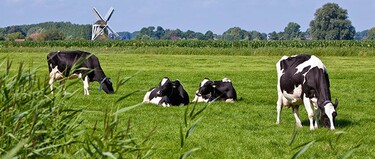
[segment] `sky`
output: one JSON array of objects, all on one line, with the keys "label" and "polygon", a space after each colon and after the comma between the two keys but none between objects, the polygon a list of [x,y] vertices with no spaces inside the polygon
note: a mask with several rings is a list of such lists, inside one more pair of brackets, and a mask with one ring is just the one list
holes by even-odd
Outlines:
[{"label": "sky", "polygon": [[114,13],[109,21],[109,25],[117,32],[127,31],[131,32],[138,31],[143,27],[154,26],[160,26],[166,29],[179,29],[183,31],[192,30],[192,31],[204,33],[209,30],[217,34],[221,34],[230,28],[237,27],[249,31],[258,31],[264,33],[269,33],[274,31],[279,32],[283,31],[289,22],[295,22],[301,26],[301,31],[305,31],[309,26],[310,21],[314,19],[314,13],[326,3],[336,3],[342,8],[348,10],[348,19],[351,21],[357,32],[375,27],[375,0],[267,0],[0,0],[0,27],[28,24],[35,24],[45,22],[70,22],[76,24],[93,24],[96,20],[91,8],[96,7],[103,17],[111,6],[115,9]]}]

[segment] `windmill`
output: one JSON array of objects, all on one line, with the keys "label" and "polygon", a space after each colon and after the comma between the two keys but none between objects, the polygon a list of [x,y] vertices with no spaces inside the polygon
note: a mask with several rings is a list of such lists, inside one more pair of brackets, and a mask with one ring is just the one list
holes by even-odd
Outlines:
[{"label": "windmill", "polygon": [[103,18],[95,7],[93,8],[93,12],[97,20],[92,26],[92,36],[91,40],[95,40],[99,37],[103,35],[108,33],[110,30],[115,36],[119,36],[108,24],[108,22],[110,19],[114,11],[114,8],[112,7],[109,9],[105,17]]}]

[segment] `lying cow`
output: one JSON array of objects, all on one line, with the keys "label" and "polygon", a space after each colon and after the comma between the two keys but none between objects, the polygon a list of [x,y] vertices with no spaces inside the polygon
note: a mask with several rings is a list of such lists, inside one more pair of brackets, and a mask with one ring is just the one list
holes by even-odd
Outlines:
[{"label": "lying cow", "polygon": [[159,86],[155,88],[151,88],[145,95],[144,98],[143,103],[151,103],[161,105],[165,107],[174,106],[181,106],[189,104],[189,98],[188,94],[184,89],[182,85],[179,80],[173,81],[171,81],[168,77],[164,77],[159,84]]},{"label": "lying cow", "polygon": [[[302,127],[302,125],[298,115],[298,111],[299,105],[304,104],[307,112],[310,123],[310,130],[313,130],[318,127],[318,117],[321,112],[321,120],[324,127],[328,127],[332,130],[335,129],[334,122],[337,115],[336,110],[339,101],[332,103],[331,99],[329,78],[326,68],[320,59],[313,55],[297,55],[295,56],[284,56],[276,64],[278,80],[277,88],[278,92],[277,109],[277,119],[276,123],[280,124],[280,114],[283,105],[293,108],[294,115],[297,127]],[[312,104],[316,110],[315,115],[315,126],[313,121],[314,113],[312,108]]]},{"label": "lying cow", "polygon": [[224,100],[227,102],[233,102],[237,100],[237,95],[235,90],[230,79],[226,78],[220,81],[211,81],[210,79],[206,78],[200,83],[199,89],[196,92],[195,99],[191,102],[209,102],[215,100]]},{"label": "lying cow", "polygon": [[105,74],[100,65],[98,58],[94,55],[87,52],[79,51],[60,51],[56,52],[52,52],[47,55],[47,59],[49,68],[50,76],[49,84],[52,92],[53,90],[53,81],[64,79],[61,82],[63,85],[65,77],[70,78],[68,79],[75,78],[80,78],[83,80],[84,88],[84,95],[89,95],[89,82],[96,81],[100,83],[100,87],[108,94],[114,93],[111,80]]}]

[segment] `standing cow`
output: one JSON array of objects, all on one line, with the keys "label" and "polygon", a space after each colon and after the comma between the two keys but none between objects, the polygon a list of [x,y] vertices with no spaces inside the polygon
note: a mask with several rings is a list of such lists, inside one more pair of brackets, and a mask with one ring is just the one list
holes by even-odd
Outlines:
[{"label": "standing cow", "polygon": [[143,103],[151,103],[161,105],[165,107],[174,106],[181,106],[189,104],[189,98],[188,94],[184,88],[179,80],[171,81],[168,77],[164,77],[159,84],[159,86],[155,88],[151,88],[145,95],[144,98]]},{"label": "standing cow", "polygon": [[[307,112],[310,124],[310,130],[313,130],[318,127],[318,116],[321,115],[321,120],[324,127],[328,127],[332,130],[335,129],[334,123],[337,115],[336,110],[338,103],[337,98],[334,104],[331,100],[329,77],[326,68],[320,59],[313,55],[296,55],[294,56],[284,56],[278,61],[276,65],[278,80],[277,88],[278,92],[277,109],[277,119],[276,123],[280,124],[280,114],[283,105],[293,108],[294,115],[297,127],[302,127],[302,125],[298,115],[298,111],[299,105],[304,104],[305,108]],[[312,107],[312,104],[316,110],[315,115],[315,126],[313,121],[314,113]]]},{"label": "standing cow", "polygon": [[210,79],[206,78],[200,83],[199,88],[196,92],[195,98],[194,98],[193,102],[209,102],[216,99],[219,100],[224,100],[227,102],[233,102],[237,100],[237,95],[232,83],[230,79],[226,78],[222,80],[218,81],[211,81]]},{"label": "standing cow", "polygon": [[[47,55],[47,59],[49,68],[50,76],[49,84],[52,92],[53,90],[53,83],[54,81],[63,79],[66,77],[70,79],[73,78],[80,78],[83,80],[84,88],[84,95],[89,95],[89,82],[96,81],[100,83],[100,87],[108,94],[114,93],[111,80],[105,74],[101,67],[98,59],[96,56],[84,51],[60,51],[56,52],[52,52]],[[62,80],[61,83],[62,84],[65,82]]]}]

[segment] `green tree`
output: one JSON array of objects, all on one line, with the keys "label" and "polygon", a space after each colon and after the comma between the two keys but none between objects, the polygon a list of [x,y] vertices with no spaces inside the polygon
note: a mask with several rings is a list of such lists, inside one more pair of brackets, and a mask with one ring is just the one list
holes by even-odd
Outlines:
[{"label": "green tree", "polygon": [[205,34],[205,38],[208,40],[213,40],[214,38],[214,33],[213,32],[209,30],[209,32],[208,30]]},{"label": "green tree", "polygon": [[296,23],[292,22],[289,22],[287,26],[287,27],[284,28],[284,36],[285,40],[290,40],[301,39],[302,32],[300,30],[300,25]]},{"label": "green tree", "polygon": [[248,38],[246,39],[251,40],[266,40],[267,38],[267,34],[264,33],[264,34],[257,31],[251,31],[249,32],[248,33]]},{"label": "green tree", "polygon": [[350,20],[348,20],[348,14],[346,9],[342,9],[338,4],[332,3],[327,3],[321,8],[317,9],[314,20],[313,19],[310,23],[310,33],[313,39],[316,40],[352,40],[355,34],[355,29],[352,25]]},{"label": "green tree", "polygon": [[245,33],[248,31],[243,30],[239,27],[233,27],[224,32],[222,36],[223,40],[243,40],[245,37]]},{"label": "green tree", "polygon": [[187,39],[195,39],[196,37],[195,36],[195,32],[190,30],[188,30],[184,33],[184,37]]},{"label": "green tree", "polygon": [[268,40],[279,40],[278,35],[279,34],[275,31],[274,31],[268,34]]},{"label": "green tree", "polygon": [[8,39],[10,41],[14,41],[16,39],[24,39],[25,38],[23,34],[20,32],[13,32],[15,33],[11,33],[6,35],[6,39]]},{"label": "green tree", "polygon": [[375,27],[371,28],[367,33],[367,37],[366,40],[375,40]]},{"label": "green tree", "polygon": [[165,32],[165,30],[160,26],[158,26],[155,33],[154,34],[156,39],[160,39],[164,36]]},{"label": "green tree", "polygon": [[182,38],[183,37],[183,33],[182,31],[178,29],[174,30],[166,29],[165,32],[164,37],[163,35],[162,39],[167,40],[177,40]]},{"label": "green tree", "polygon": [[271,40],[279,40],[278,35],[275,31],[272,32],[268,34],[268,39]]}]

